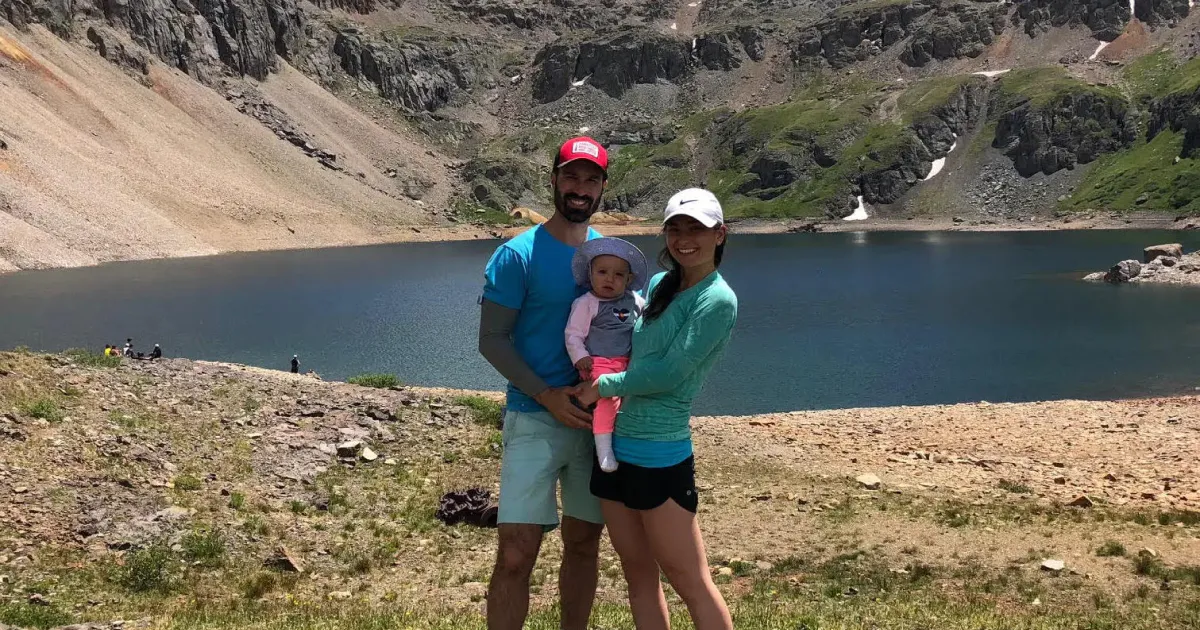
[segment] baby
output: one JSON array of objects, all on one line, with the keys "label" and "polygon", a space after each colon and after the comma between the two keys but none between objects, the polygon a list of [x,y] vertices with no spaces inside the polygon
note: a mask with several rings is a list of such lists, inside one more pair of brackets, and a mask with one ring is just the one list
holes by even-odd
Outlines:
[{"label": "baby", "polygon": [[[647,264],[644,256],[636,246],[618,238],[600,238],[587,241],[577,251],[571,263],[576,284],[589,290],[573,302],[565,334],[568,353],[582,379],[589,382],[601,375],[624,372],[628,365],[635,324],[644,309],[645,301],[639,293],[645,286],[647,278]],[[593,414],[593,427],[597,456],[601,469],[606,472],[613,472],[618,466],[612,447],[612,435],[620,402],[618,398],[599,399]]]}]

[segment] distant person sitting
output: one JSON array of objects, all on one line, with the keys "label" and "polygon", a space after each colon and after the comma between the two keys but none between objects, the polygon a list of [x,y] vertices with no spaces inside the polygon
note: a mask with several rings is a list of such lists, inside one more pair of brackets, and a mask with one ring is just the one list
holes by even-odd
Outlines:
[{"label": "distant person sitting", "polygon": [[299,367],[300,363],[298,359],[298,355],[294,355],[291,361],[291,367],[290,369],[291,373],[299,373]]},{"label": "distant person sitting", "polygon": [[108,357],[112,356],[112,346],[108,344],[106,344],[103,352],[103,356]]},{"label": "distant person sitting", "polygon": [[133,358],[134,354],[132,345],[131,340],[128,340],[122,352],[123,356]]},{"label": "distant person sitting", "polygon": [[150,359],[158,359],[162,357],[162,352],[159,344],[155,344],[154,348],[151,352],[149,356]]}]

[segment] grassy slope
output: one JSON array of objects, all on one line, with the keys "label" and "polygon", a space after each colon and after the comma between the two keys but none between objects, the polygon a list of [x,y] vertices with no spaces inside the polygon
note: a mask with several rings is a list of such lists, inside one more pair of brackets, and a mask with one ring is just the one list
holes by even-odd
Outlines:
[{"label": "grassy slope", "polygon": [[[1156,210],[1183,213],[1200,213],[1200,160],[1194,158],[1175,161],[1182,151],[1183,136],[1168,130],[1161,133],[1147,143],[1144,123],[1136,145],[1128,151],[1104,157],[1094,166],[1071,199],[1062,204],[1063,209]],[[1126,89],[1132,98],[1144,107],[1153,99],[1168,95],[1191,93],[1200,88],[1200,57],[1179,65],[1167,50],[1142,57],[1126,67],[1123,74]]]}]

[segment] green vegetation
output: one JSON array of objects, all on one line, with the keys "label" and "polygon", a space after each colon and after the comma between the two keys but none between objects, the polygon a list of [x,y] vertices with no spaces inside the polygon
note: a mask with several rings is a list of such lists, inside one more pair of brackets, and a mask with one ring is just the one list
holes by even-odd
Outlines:
[{"label": "green vegetation", "polygon": [[988,80],[983,77],[968,74],[934,78],[928,79],[914,83],[899,98],[897,102],[904,123],[911,123],[930,113],[934,109],[946,103],[962,88],[972,83],[983,85]]},{"label": "green vegetation", "polygon": [[1137,58],[1124,68],[1122,75],[1132,95],[1136,98],[1144,100],[1180,93],[1188,93],[1200,88],[1200,56],[1180,65],[1168,48]]},{"label": "green vegetation", "polygon": [[992,109],[994,114],[1002,114],[1026,100],[1036,107],[1045,106],[1066,95],[1084,92],[1090,92],[1107,97],[1124,100],[1122,96],[1115,88],[1091,85],[1069,75],[1064,68],[1057,66],[1014,70],[999,77],[1000,107]]},{"label": "green vegetation", "polygon": [[1172,211],[1182,213],[1200,213],[1200,161],[1195,158],[1176,160],[1182,151],[1183,135],[1166,129],[1148,143],[1141,139],[1132,149],[1101,158],[1089,172],[1072,197],[1061,205],[1065,209],[1093,208],[1122,211],[1135,209]]},{"label": "green vegetation", "polygon": [[70,624],[74,621],[71,615],[61,610],[56,605],[47,606],[22,603],[0,602],[0,623],[21,628],[33,628],[44,630]]},{"label": "green vegetation", "polygon": [[23,414],[34,418],[47,420],[49,422],[58,422],[62,420],[64,416],[62,411],[57,401],[49,397],[42,397],[31,400],[25,401],[18,403],[17,409]]},{"label": "green vegetation", "polygon": [[397,387],[401,384],[399,380],[394,374],[371,374],[367,373],[352,377],[347,382],[351,384],[367,387],[382,389]]},{"label": "green vegetation", "polygon": [[183,474],[176,477],[173,481],[173,485],[176,490],[188,492],[199,490],[202,486],[201,480],[195,476],[190,474]]},{"label": "green vegetation", "polygon": [[226,547],[224,538],[220,531],[213,529],[188,532],[182,537],[181,542],[182,551],[184,558],[201,566],[210,567],[222,566]]},{"label": "green vegetation", "polygon": [[493,428],[501,428],[502,408],[500,403],[484,396],[472,395],[453,398],[453,404],[468,408],[474,421],[481,425]]},{"label": "green vegetation", "polygon": [[1032,489],[1028,486],[1023,484],[1017,483],[1007,480],[1001,480],[998,485],[1002,489],[1015,494],[1028,494],[1032,493]]},{"label": "green vegetation", "polygon": [[170,550],[165,545],[158,544],[136,551],[126,558],[125,565],[119,568],[116,580],[118,584],[133,592],[142,593],[155,591],[162,592],[170,591],[174,584],[174,573],[177,563]]},{"label": "green vegetation", "polygon": [[1123,556],[1127,553],[1125,547],[1119,542],[1110,540],[1106,542],[1097,549],[1096,555],[1102,557],[1116,557]]},{"label": "green vegetation", "polygon": [[121,365],[121,356],[105,356],[101,353],[95,353],[89,350],[81,348],[73,348],[65,351],[64,354],[77,364],[82,366],[93,367],[115,368]]}]

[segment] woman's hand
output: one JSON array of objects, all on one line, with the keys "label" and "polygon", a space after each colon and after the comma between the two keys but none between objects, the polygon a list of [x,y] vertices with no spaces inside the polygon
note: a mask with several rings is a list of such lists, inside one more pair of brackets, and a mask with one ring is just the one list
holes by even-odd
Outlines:
[{"label": "woman's hand", "polygon": [[599,393],[598,381],[580,383],[575,390],[575,398],[586,408],[590,407],[598,401],[601,397]]}]

